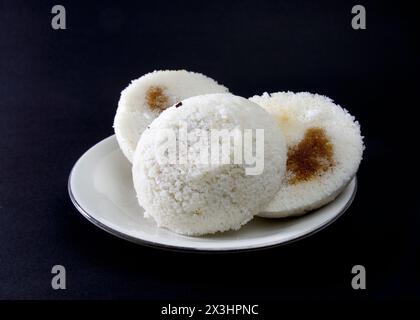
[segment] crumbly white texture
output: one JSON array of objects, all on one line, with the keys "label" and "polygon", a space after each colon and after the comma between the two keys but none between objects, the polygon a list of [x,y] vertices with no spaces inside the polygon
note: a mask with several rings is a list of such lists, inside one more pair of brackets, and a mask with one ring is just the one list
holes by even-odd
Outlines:
[{"label": "crumbly white texture", "polygon": [[284,134],[288,147],[298,144],[303,137],[307,129],[314,127],[324,128],[333,147],[335,166],[320,176],[307,181],[289,184],[285,178],[284,184],[271,202],[260,212],[259,216],[276,218],[300,215],[324,205],[333,200],[341,192],[354,176],[361,161],[364,147],[359,124],[348,111],[333,103],[330,98],[320,95],[303,92],[298,93],[288,92],[279,92],[270,94],[265,93],[261,96],[253,96],[250,100],[260,105],[276,118]]},{"label": "crumbly white texture", "polygon": [[[228,94],[209,94],[190,98],[182,101],[182,106],[166,109],[141,136],[133,159],[133,180],[139,203],[145,210],[145,216],[153,217],[159,227],[163,227],[184,235],[200,235],[238,229],[250,220],[269,202],[278,191],[285,173],[286,161],[286,145],[282,137],[282,133],[273,117],[256,104],[244,98]],[[189,158],[187,164],[161,164],[156,152],[163,141],[158,133],[157,129],[167,129],[176,130],[186,128],[190,134],[196,129],[264,129],[264,171],[259,175],[245,175],[245,165],[238,164],[200,165],[197,153],[200,147],[200,140],[192,140],[189,147],[193,156]],[[232,157],[232,149],[228,153]],[[255,141],[255,131],[253,135]]]},{"label": "crumbly white texture", "polygon": [[164,88],[164,93],[169,99],[169,106],[189,97],[210,93],[223,93],[228,92],[227,88],[219,84],[214,80],[202,74],[183,70],[167,70],[163,71],[155,71],[147,74],[131,82],[129,86],[122,91],[114,121],[114,129],[118,143],[123,153],[131,163],[136,146],[141,134],[152,121],[158,116],[160,112],[151,110],[147,103],[146,94],[150,87],[157,87]]}]

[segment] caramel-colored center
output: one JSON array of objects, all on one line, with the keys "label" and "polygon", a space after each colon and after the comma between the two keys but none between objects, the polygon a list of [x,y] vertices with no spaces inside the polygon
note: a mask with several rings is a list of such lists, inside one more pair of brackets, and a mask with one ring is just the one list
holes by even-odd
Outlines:
[{"label": "caramel-colored center", "polygon": [[290,148],[289,146],[287,163],[288,181],[291,184],[295,184],[303,181],[307,181],[316,177],[334,166],[334,161],[333,157],[334,153],[333,146],[326,134],[325,129],[316,127],[307,129],[302,140],[296,145]]},{"label": "caramel-colored center", "polygon": [[168,96],[164,94],[164,88],[156,86],[151,86],[146,92],[146,102],[152,111],[162,112],[164,110],[168,107],[170,103],[169,100]]}]

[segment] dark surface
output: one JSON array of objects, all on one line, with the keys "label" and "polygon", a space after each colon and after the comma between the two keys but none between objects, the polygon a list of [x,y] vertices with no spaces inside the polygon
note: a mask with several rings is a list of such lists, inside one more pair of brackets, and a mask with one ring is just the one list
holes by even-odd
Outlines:
[{"label": "dark surface", "polygon": [[[357,32],[351,28],[351,7],[359,2],[263,1],[203,1],[96,2],[61,1],[67,10],[67,31],[55,31],[50,27],[52,1],[0,1],[0,299],[104,299],[115,298],[166,299],[209,299],[213,298],[290,300],[311,299],[380,299],[420,297],[420,277],[418,187],[408,185],[419,175],[413,151],[416,125],[408,124],[414,119],[419,100],[413,97],[418,91],[418,59],[415,9],[406,4],[362,1],[367,11],[367,30]],[[230,88],[232,92],[246,97],[266,91],[303,90],[327,95],[346,108],[360,120],[367,147],[359,173],[359,188],[354,203],[345,215],[325,230],[307,239],[282,247],[251,253],[211,255],[167,252],[131,244],[101,231],[82,217],[72,205],[67,193],[67,178],[73,164],[86,149],[113,133],[112,122],[120,92],[131,80],[153,69],[182,68],[207,74]],[[367,273],[367,291],[356,291],[351,288],[351,267],[356,264],[365,265]],[[67,268],[67,290],[51,290],[51,266],[61,264]]]}]

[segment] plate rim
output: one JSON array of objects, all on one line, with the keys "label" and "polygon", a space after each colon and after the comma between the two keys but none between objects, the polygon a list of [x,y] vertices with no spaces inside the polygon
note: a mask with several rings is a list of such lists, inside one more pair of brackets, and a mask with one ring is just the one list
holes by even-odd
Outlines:
[{"label": "plate rim", "polygon": [[351,196],[339,213],[325,223],[316,227],[310,231],[302,235],[287,240],[282,242],[264,245],[258,244],[235,248],[223,248],[209,247],[205,248],[181,246],[177,245],[169,245],[142,239],[121,232],[103,223],[97,219],[90,213],[82,207],[75,197],[72,190],[71,183],[74,170],[81,159],[90,151],[99,144],[114,137],[116,135],[112,135],[101,140],[92,146],[82,154],[74,164],[70,172],[67,185],[68,193],[72,203],[82,216],[94,225],[110,234],[119,238],[136,244],[158,249],[181,252],[210,253],[230,253],[256,251],[274,248],[295,242],[311,236],[323,230],[334,222],[346,212],[353,202],[357,193],[358,185],[357,176],[355,175],[348,183],[345,188],[354,180],[354,187]]}]

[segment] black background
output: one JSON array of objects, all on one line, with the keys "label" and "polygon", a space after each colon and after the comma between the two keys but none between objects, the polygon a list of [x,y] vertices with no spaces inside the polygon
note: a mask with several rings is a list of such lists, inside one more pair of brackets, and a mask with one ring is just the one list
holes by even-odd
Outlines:
[{"label": "black background", "polygon": [[[400,2],[368,1],[243,1],[79,1],[0,1],[0,299],[83,299],[220,300],[256,301],[268,299],[278,301],[396,299],[420,297],[420,224],[417,189],[409,184],[417,178],[416,137],[415,113],[418,108],[418,50],[414,8]],[[73,164],[84,151],[97,142],[113,133],[112,124],[120,92],[131,80],[155,69],[174,69],[178,68],[201,72],[218,80],[236,94],[246,97],[266,91],[308,91],[327,95],[346,108],[360,121],[367,148],[358,174],[359,188],[354,203],[345,215],[320,233],[292,244],[262,251],[232,254],[198,254],[170,252],[138,246],[113,237],[90,224],[73,208],[67,193],[67,179]],[[51,28],[51,9],[54,4],[63,4],[67,12],[67,30],[57,32]],[[351,7],[356,4],[366,5],[368,29],[356,31],[351,28]],[[367,291],[351,289],[351,267],[357,264],[365,265],[367,274]],[[67,271],[67,290],[51,290],[51,266],[63,264]]]}]

